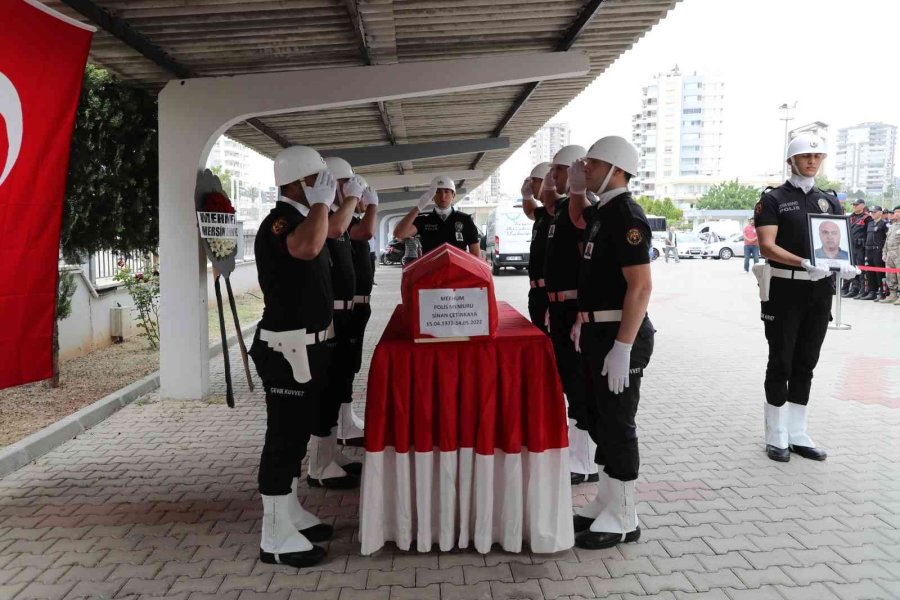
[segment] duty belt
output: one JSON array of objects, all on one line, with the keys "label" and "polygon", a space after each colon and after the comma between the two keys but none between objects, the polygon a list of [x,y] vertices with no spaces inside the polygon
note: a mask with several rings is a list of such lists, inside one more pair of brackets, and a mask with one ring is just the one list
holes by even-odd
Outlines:
[{"label": "duty belt", "polygon": [[370,304],[370,295],[358,295],[353,297],[353,305],[362,304]]},{"label": "duty belt", "polygon": [[600,310],[602,311],[581,312],[579,313],[583,322],[595,323],[614,322],[619,322],[622,318],[622,310]]},{"label": "duty belt", "polygon": [[550,302],[563,302],[569,300],[574,300],[578,298],[578,290],[563,290],[565,291],[553,292],[548,292],[548,297]]},{"label": "duty belt", "polygon": [[798,270],[784,269],[772,267],[771,272],[772,276],[774,277],[786,279],[810,281],[810,275],[804,270]]},{"label": "duty belt", "polygon": [[354,300],[334,300],[334,310],[350,310],[353,308]]},{"label": "duty belt", "polygon": [[538,279],[536,280],[530,280],[530,286],[532,289],[537,288],[544,288],[545,286],[545,280],[543,279]]},{"label": "duty belt", "polygon": [[303,329],[277,332],[259,328],[259,339],[268,344],[269,348],[281,354],[291,367],[293,379],[298,383],[304,384],[310,381],[312,377],[306,347],[323,342],[334,337],[333,323],[329,325],[325,330],[308,333]]}]

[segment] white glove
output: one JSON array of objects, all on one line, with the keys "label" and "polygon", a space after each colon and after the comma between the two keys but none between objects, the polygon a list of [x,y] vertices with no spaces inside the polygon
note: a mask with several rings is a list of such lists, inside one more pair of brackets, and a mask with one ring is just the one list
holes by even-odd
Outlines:
[{"label": "white glove", "polygon": [[314,185],[311,188],[304,183],[302,185],[309,205],[320,204],[330,207],[334,201],[337,188],[337,183],[331,171],[326,169],[318,174]]},{"label": "white glove", "polygon": [[364,190],[366,187],[358,177],[354,176],[341,186],[345,198],[353,197],[360,199]]},{"label": "white glove", "polygon": [[568,182],[569,192],[573,194],[585,195],[586,191],[586,175],[583,161],[577,159],[568,169]]},{"label": "white glove", "polygon": [[419,211],[423,211],[426,207],[432,203],[437,190],[436,186],[430,186],[422,195],[418,200],[417,206]]},{"label": "white glove", "polygon": [[529,201],[534,199],[530,177],[526,177],[521,188],[521,193],[523,200],[529,200]]},{"label": "white glove", "polygon": [[839,278],[847,280],[852,279],[857,276],[861,274],[861,270],[852,265],[846,264],[842,264],[839,272],[838,273]]},{"label": "white glove", "polygon": [[632,345],[623,343],[616,340],[612,348],[605,357],[601,373],[602,376],[608,376],[608,382],[609,390],[615,394],[622,393],[629,385],[630,356]]},{"label": "white glove", "polygon": [[544,179],[542,183],[541,190],[541,194],[545,191],[552,191],[556,194],[556,182],[552,165]]},{"label": "white glove", "polygon": [[801,265],[808,273],[811,281],[818,281],[831,275],[830,269],[825,267],[813,265],[808,259],[803,259]]},{"label": "white glove", "polygon": [[362,194],[361,201],[363,208],[367,208],[369,206],[377,206],[379,203],[379,198],[377,192],[369,186],[370,187],[366,187]]},{"label": "white glove", "polygon": [[582,324],[579,317],[573,325],[570,331],[570,340],[572,341],[577,352],[581,353],[580,339]]}]

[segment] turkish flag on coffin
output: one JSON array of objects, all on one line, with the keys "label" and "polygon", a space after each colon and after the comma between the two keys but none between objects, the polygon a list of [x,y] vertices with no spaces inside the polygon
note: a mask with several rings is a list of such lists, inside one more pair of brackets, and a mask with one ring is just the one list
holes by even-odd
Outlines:
[{"label": "turkish flag on coffin", "polygon": [[0,389],[50,377],[53,326],[55,314],[60,226],[72,131],[93,30],[31,0],[0,0],[0,186]]}]

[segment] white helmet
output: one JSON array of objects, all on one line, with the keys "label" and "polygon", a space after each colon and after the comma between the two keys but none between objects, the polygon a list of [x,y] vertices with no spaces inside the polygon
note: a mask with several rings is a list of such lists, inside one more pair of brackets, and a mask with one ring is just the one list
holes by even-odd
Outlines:
[{"label": "white helmet", "polygon": [[455,183],[449,176],[441,175],[434,178],[431,184],[434,188],[439,189],[449,189],[455,193],[456,191]]},{"label": "white helmet", "polygon": [[585,148],[579,145],[568,145],[560,149],[554,156],[551,165],[561,165],[569,167],[576,161],[584,157],[586,153]]},{"label": "white helmet", "polygon": [[602,161],[614,166],[633,176],[637,174],[639,163],[639,153],[635,146],[625,139],[618,136],[606,136],[594,143],[586,153],[586,157]]},{"label": "white helmet", "polygon": [[533,178],[544,179],[549,171],[552,163],[546,162],[541,162],[533,168],[531,172],[529,177]]},{"label": "white helmet", "polygon": [[274,161],[274,170],[275,182],[277,186],[285,185],[327,169],[325,161],[314,148],[299,145],[289,147],[279,152]]},{"label": "white helmet", "polygon": [[346,160],[335,156],[324,158],[328,169],[332,172],[336,180],[353,178],[354,174],[352,167]]},{"label": "white helmet", "polygon": [[820,137],[810,133],[801,133],[791,140],[788,145],[786,155],[787,160],[801,154],[812,154],[816,153],[827,154],[825,141]]}]

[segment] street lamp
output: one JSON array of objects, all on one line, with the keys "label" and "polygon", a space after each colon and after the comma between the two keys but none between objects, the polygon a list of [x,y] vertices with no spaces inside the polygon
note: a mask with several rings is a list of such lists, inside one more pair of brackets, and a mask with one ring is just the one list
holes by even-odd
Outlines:
[{"label": "street lamp", "polygon": [[782,174],[783,172],[782,180],[787,179],[787,164],[784,156],[784,152],[786,149],[789,141],[788,136],[788,127],[789,121],[793,120],[794,117],[792,111],[796,108],[797,102],[795,101],[790,105],[783,103],[778,109],[784,111],[783,116],[779,119],[784,121],[784,139],[782,147]]}]

